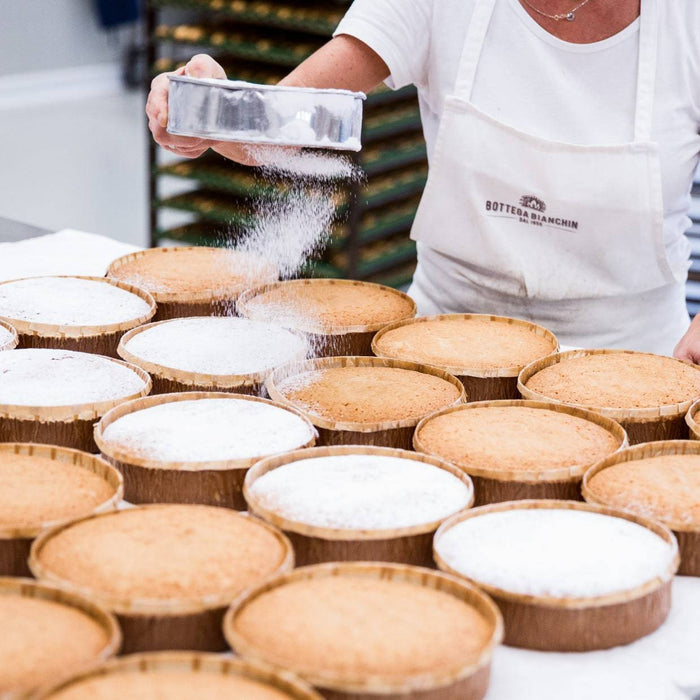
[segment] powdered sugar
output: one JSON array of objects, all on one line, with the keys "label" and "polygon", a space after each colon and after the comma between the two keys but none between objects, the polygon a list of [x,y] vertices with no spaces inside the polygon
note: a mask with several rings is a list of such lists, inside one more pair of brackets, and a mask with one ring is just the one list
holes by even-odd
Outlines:
[{"label": "powdered sugar", "polygon": [[307,350],[305,341],[289,331],[273,324],[228,317],[193,317],[165,322],[139,332],[125,344],[126,350],[141,359],[179,370],[217,375],[233,375],[265,372],[283,364],[304,358]]},{"label": "powdered sugar", "polygon": [[101,356],[78,352],[44,349],[21,349],[0,354],[0,404],[30,406],[61,406],[86,404],[114,400],[138,394],[145,388],[145,381],[131,369]]},{"label": "powdered sugar", "polygon": [[171,402],[143,409],[126,415],[107,426],[103,434],[103,441],[112,449],[127,449],[133,456],[161,462],[200,463],[254,458],[300,448],[313,437],[313,430],[302,418],[284,409],[262,402],[232,398],[228,399],[200,399]]},{"label": "powdered sugar", "polygon": [[556,597],[591,597],[629,590],[665,573],[674,555],[673,548],[650,530],[624,519],[590,512],[554,508],[550,509],[518,509],[488,513],[468,519],[447,530],[436,542],[436,551],[449,566],[473,580],[520,594],[545,595]]},{"label": "powdered sugar", "polygon": [[443,519],[468,506],[471,490],[454,475],[437,467],[413,460],[386,456],[357,454],[331,456],[305,459],[282,466],[264,475],[252,484],[251,493],[264,508],[288,519],[319,527],[346,529],[370,530],[400,528],[421,525]]},{"label": "powdered sugar", "polygon": [[0,284],[0,316],[30,322],[68,326],[92,326],[116,324],[136,319],[148,314],[150,306],[140,297],[109,283],[68,277],[37,277]]},{"label": "powdered sugar", "polygon": [[280,173],[325,180],[340,178],[355,180],[361,178],[361,171],[353,161],[346,157],[331,156],[323,153],[315,152],[303,152],[296,148],[257,147],[253,146],[248,148],[249,155],[259,163],[264,171],[269,171],[274,174]]},{"label": "powdered sugar", "polygon": [[[262,198],[255,203],[255,223],[245,237],[236,245],[236,249],[264,258],[278,267],[283,278],[293,277],[308,259],[322,250],[331,235],[331,226],[335,218],[338,203],[339,179],[360,179],[362,172],[351,160],[318,153],[306,153],[294,148],[250,147],[250,155],[262,165],[261,172],[265,178],[283,176],[295,178],[281,197],[275,198]],[[303,178],[311,178],[315,181],[311,184]]]}]

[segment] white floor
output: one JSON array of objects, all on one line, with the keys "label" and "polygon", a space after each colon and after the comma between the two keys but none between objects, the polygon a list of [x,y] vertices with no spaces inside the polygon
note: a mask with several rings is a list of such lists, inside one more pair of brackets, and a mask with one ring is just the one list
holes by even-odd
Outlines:
[{"label": "white floor", "polygon": [[67,227],[105,235],[136,245],[147,245],[146,128],[143,112],[144,96],[139,92],[125,92],[55,103],[0,109],[0,216],[55,230]]}]

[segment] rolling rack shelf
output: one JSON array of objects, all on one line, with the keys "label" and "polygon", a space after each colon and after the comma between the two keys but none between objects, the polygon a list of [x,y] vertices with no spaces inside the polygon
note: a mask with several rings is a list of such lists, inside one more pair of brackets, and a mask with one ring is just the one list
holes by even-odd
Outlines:
[{"label": "rolling rack shelf", "polygon": [[[355,157],[367,176],[362,182],[342,186],[334,197],[337,214],[325,252],[303,269],[303,275],[364,279],[401,287],[409,283],[415,266],[415,246],[408,235],[427,176],[427,160],[415,90],[411,86],[394,92],[383,86],[372,92],[365,103],[362,140],[364,149]],[[328,40],[349,5],[349,0],[295,0],[267,2],[263,0],[147,0],[146,7],[149,59],[153,74],[179,69],[195,51],[211,53],[225,68],[229,78],[274,85],[294,67]],[[285,196],[291,181],[262,179],[255,169],[237,165],[211,153],[195,160],[177,160],[151,143],[149,162],[152,246],[168,241],[191,245],[225,245],[255,224],[255,202]]]}]

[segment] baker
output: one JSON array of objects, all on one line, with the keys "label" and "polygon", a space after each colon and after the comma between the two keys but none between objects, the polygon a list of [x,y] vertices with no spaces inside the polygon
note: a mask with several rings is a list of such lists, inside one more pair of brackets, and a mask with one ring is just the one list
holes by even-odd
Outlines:
[{"label": "baker", "polygon": [[[397,89],[411,83],[417,86],[430,167],[428,180],[412,230],[418,249],[418,265],[410,291],[422,314],[464,312],[500,314],[536,321],[554,330],[563,344],[588,347],[617,347],[671,354],[700,363],[700,317],[690,326],[684,291],[691,249],[684,232],[688,226],[689,191],[700,154],[700,1],[688,0],[356,0],[336,30],[334,38],[286,77],[282,84],[369,91],[382,81]],[[155,141],[184,157],[195,157],[210,148],[238,162],[251,163],[246,147],[167,134],[167,75],[154,79],[146,110]],[[226,77],[223,70],[210,56],[198,55],[182,71],[197,77]]]}]

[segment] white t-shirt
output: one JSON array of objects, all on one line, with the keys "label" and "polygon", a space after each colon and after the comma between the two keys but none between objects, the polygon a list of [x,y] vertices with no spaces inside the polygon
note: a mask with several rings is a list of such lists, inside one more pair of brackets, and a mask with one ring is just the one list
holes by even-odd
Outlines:
[{"label": "white t-shirt", "polygon": [[[614,36],[593,44],[575,44],[555,38],[532,19],[518,0],[497,0],[481,55],[471,100],[480,110],[517,129],[544,138],[584,145],[607,145],[631,142],[633,137],[639,34],[639,19]],[[386,63],[391,74],[386,83],[397,89],[411,83],[417,86],[429,159],[432,154],[445,97],[452,93],[466,32],[476,0],[356,0],[335,32],[354,36],[372,48]],[[690,224],[688,213],[692,180],[700,155],[700,0],[659,0],[659,39],[652,139],[659,143],[665,214],[664,232],[669,262],[678,270],[686,270],[690,247],[683,233]],[[586,21],[583,9],[576,21]]]}]

